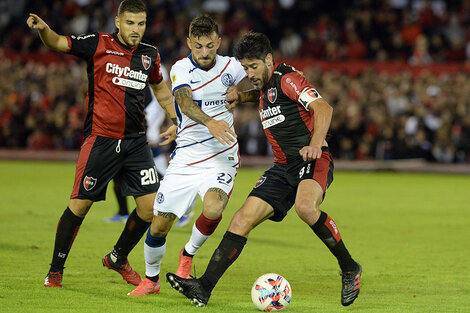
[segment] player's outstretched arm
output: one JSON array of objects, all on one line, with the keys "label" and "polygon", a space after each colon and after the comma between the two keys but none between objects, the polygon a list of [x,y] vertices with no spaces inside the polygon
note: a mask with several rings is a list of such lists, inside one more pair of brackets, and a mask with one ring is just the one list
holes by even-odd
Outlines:
[{"label": "player's outstretched arm", "polygon": [[229,127],[228,123],[224,121],[220,121],[213,119],[202,111],[200,107],[196,105],[193,101],[191,88],[186,86],[178,89],[174,92],[174,97],[180,108],[183,113],[190,118],[196,122],[204,125],[208,128],[210,132],[220,143],[225,144],[230,144],[236,141],[236,135],[234,131]]},{"label": "player's outstretched arm", "polygon": [[45,46],[53,50],[61,52],[66,52],[69,50],[68,41],[66,36],[59,35],[55,32],[36,14],[30,13],[27,22],[28,28],[38,30],[39,35],[41,39]]},{"label": "player's outstretched arm", "polygon": [[322,98],[316,100],[309,103],[308,106],[309,110],[313,110],[314,114],[314,132],[310,141],[309,145],[302,148],[299,153],[303,158],[306,161],[320,158],[322,153],[321,147],[324,145],[325,140],[331,121],[333,112],[333,108]]}]

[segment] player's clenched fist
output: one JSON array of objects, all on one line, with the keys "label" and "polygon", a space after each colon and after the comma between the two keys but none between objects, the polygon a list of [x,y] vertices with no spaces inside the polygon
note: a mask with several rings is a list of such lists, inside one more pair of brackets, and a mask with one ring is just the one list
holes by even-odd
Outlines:
[{"label": "player's clenched fist", "polygon": [[27,20],[27,24],[30,29],[44,30],[44,29],[48,27],[48,26],[38,15],[31,13],[30,13],[28,18]]},{"label": "player's clenched fist", "polygon": [[299,153],[302,157],[304,161],[319,159],[321,157],[322,153],[321,147],[305,146],[299,151]]},{"label": "player's clenched fist", "polygon": [[230,86],[229,88],[228,86],[226,97],[227,104],[225,105],[226,107],[229,111],[233,111],[237,105],[238,105],[240,100],[237,87],[235,86]]}]

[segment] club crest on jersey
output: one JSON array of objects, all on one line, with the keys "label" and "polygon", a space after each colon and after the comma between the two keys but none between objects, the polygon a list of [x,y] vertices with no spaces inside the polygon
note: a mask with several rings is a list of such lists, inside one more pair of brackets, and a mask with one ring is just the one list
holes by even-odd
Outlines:
[{"label": "club crest on jersey", "polygon": [[268,100],[272,103],[274,103],[276,101],[277,97],[277,89],[275,86],[274,88],[270,88],[267,93]]},{"label": "club crest on jersey", "polygon": [[148,70],[150,66],[151,62],[151,58],[149,56],[143,55],[141,56],[142,60],[142,64],[145,70]]},{"label": "club crest on jersey", "polygon": [[261,176],[256,183],[254,187],[255,188],[259,187],[261,185],[265,182],[266,178],[265,176]]},{"label": "club crest on jersey", "polygon": [[96,186],[97,179],[92,177],[85,176],[84,180],[83,181],[83,185],[86,191],[90,191],[92,189]]},{"label": "club crest on jersey", "polygon": [[233,83],[233,77],[232,75],[228,73],[224,73],[221,77],[221,81],[224,86],[228,87],[232,85]]},{"label": "club crest on jersey", "polygon": [[156,199],[157,199],[157,203],[161,204],[162,203],[164,202],[164,194],[163,196],[162,192],[158,192]]}]

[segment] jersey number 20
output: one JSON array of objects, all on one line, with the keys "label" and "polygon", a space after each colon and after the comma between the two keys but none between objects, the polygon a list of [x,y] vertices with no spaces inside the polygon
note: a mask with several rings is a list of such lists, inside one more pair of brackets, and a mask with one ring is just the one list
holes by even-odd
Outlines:
[{"label": "jersey number 20", "polygon": [[154,168],[148,168],[150,169],[145,169],[141,170],[140,175],[142,176],[141,179],[141,185],[146,185],[155,184],[157,181],[157,175]]}]

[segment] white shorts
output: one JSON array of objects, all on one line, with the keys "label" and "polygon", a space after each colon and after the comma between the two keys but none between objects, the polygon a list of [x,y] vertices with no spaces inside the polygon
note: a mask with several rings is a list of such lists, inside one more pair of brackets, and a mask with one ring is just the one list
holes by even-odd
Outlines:
[{"label": "white shorts", "polygon": [[180,170],[173,170],[170,164],[158,190],[154,205],[154,214],[156,215],[160,212],[167,212],[172,213],[179,218],[184,215],[190,213],[193,209],[196,203],[198,193],[203,201],[204,196],[208,189],[213,188],[218,188],[224,191],[230,198],[233,187],[237,169],[231,166],[214,168],[202,168],[186,166],[184,173]]}]

